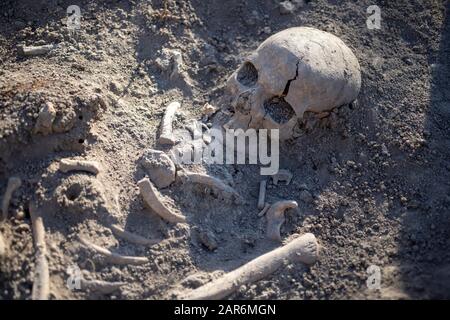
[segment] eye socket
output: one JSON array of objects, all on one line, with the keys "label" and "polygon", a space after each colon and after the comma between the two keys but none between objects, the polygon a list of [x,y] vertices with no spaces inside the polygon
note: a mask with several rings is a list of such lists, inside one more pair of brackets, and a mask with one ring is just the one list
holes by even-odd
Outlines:
[{"label": "eye socket", "polygon": [[270,116],[270,118],[279,124],[283,124],[288,122],[291,118],[295,116],[295,112],[292,107],[283,97],[275,96],[268,100],[264,103],[264,107],[266,115]]},{"label": "eye socket", "polygon": [[258,79],[258,72],[254,65],[250,62],[245,62],[240,68],[238,71],[237,75],[237,79],[241,84],[245,86],[250,87],[256,84]]}]

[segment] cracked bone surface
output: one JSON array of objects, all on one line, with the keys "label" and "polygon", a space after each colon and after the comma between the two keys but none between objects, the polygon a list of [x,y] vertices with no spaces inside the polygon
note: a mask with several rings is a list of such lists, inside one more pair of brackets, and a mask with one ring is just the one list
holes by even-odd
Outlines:
[{"label": "cracked bone surface", "polygon": [[232,74],[227,83],[227,87],[232,99],[235,112],[227,127],[231,129],[263,128],[280,130],[280,139],[285,140],[291,138],[295,127],[305,111],[320,113],[351,102],[355,100],[361,87],[361,79],[359,62],[354,54],[341,39],[329,33],[317,29],[306,27],[294,27],[282,31],[273,35],[264,41],[246,60],[241,67]]},{"label": "cracked bone surface", "polygon": [[284,201],[279,201],[273,204],[269,209],[266,214],[267,222],[267,237],[272,240],[281,241],[280,229],[285,220],[284,213],[287,209],[297,208],[298,206],[297,201],[286,200],[282,200]]},{"label": "cracked bone surface", "polygon": [[1,259],[6,256],[7,248],[6,243],[4,239],[2,234],[0,232],[0,259]]},{"label": "cracked bone surface", "polygon": [[310,265],[316,262],[319,256],[319,245],[314,235],[310,233],[306,233],[283,246],[273,250],[252,260],[239,268],[224,275],[215,280],[192,291],[182,298],[192,300],[215,299],[222,299],[231,294],[245,284],[253,283],[266,277],[273,273],[283,265],[285,260],[292,262],[298,262]]}]

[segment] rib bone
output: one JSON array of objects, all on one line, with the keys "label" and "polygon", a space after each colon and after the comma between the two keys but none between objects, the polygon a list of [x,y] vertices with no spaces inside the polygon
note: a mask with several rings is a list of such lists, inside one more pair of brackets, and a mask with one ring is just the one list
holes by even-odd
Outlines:
[{"label": "rib bone", "polygon": [[144,178],[138,182],[141,194],[146,204],[156,213],[162,218],[172,223],[186,222],[186,217],[179,213],[174,212],[165,205],[162,199],[162,197],[152,183],[148,178]]}]

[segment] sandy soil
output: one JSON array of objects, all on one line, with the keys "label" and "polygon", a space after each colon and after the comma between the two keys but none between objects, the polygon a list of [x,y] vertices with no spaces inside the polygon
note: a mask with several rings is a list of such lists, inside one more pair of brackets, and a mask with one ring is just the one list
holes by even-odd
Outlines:
[{"label": "sandy soil", "polygon": [[[0,226],[6,252],[0,258],[0,297],[4,299],[30,299],[35,275],[35,254],[29,208],[30,201],[36,201],[45,225],[50,278],[50,299],[172,299],[280,245],[265,238],[266,219],[258,217],[259,167],[247,165],[203,165],[190,169],[207,172],[228,182],[246,199],[242,205],[228,202],[203,189],[177,182],[162,190],[187,218],[187,223],[168,224],[145,206],[136,183],[148,173],[141,159],[146,149],[161,149],[157,142],[159,125],[168,102],[179,101],[183,104],[174,121],[178,129],[193,119],[203,119],[205,123],[226,120],[229,115],[225,87],[226,79],[263,40],[275,33],[292,26],[310,26],[338,35],[355,53],[362,68],[362,89],[355,103],[338,108],[331,118],[307,120],[296,138],[281,145],[281,166],[294,174],[290,185],[268,186],[267,201],[294,200],[300,204],[298,210],[288,210],[281,232],[284,242],[311,231],[322,245],[320,260],[310,268],[290,262],[269,277],[239,289],[230,299],[377,299],[450,298],[450,139],[450,6],[448,1],[378,1],[382,15],[381,30],[368,30],[366,9],[373,1],[310,0],[292,13],[282,14],[277,0],[78,1],[82,14],[81,29],[73,34],[66,28],[66,9],[72,1],[2,1],[0,5],[0,195],[5,194],[8,178],[19,177],[23,183],[12,196],[7,219]],[[84,278],[126,283],[108,294],[93,290],[71,290],[66,286],[70,267],[79,266]],[[116,265],[83,246],[80,237],[123,255],[147,257],[149,262],[141,265]],[[68,157],[98,161],[103,168],[99,175],[58,171],[59,159]],[[110,229],[111,223],[149,239],[158,239],[155,245],[137,245],[116,236]],[[58,44],[56,48],[44,56],[24,57],[20,46]],[[381,290],[368,290],[366,269],[372,265],[381,267]],[[52,102],[55,116],[51,126],[37,131],[40,109]],[[171,77],[170,48],[181,51],[183,62],[177,78]],[[222,109],[210,119],[202,117],[202,108],[207,102]]]}]

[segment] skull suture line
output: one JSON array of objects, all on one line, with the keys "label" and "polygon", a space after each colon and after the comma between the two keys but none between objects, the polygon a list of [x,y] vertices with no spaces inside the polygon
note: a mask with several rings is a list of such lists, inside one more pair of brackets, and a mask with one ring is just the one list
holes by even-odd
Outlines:
[{"label": "skull suture line", "polygon": [[280,130],[280,139],[284,140],[292,137],[293,130],[305,111],[320,112],[329,110],[351,102],[356,99],[361,86],[360,66],[356,57],[343,41],[331,34],[310,27],[296,27],[281,31],[265,40],[258,48],[228,80],[227,86],[232,96],[235,114],[226,127],[232,129],[263,128]]}]

